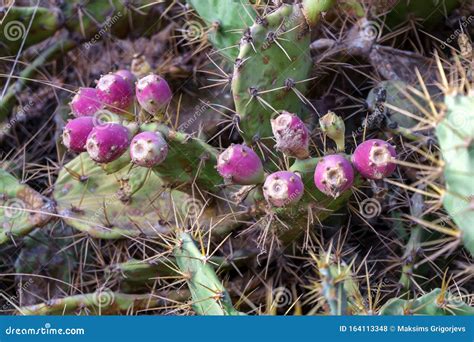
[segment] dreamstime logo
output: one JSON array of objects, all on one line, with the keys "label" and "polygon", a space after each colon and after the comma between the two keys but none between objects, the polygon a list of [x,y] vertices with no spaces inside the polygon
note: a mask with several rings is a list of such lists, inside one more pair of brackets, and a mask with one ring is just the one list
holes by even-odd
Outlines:
[{"label": "dreamstime logo", "polygon": [[466,31],[467,27],[473,23],[474,21],[474,16],[472,15],[467,18],[462,18],[464,19],[460,24],[461,28],[460,29],[456,29],[446,40],[442,42],[440,47],[441,49],[445,49],[447,45],[453,42],[461,35]]},{"label": "dreamstime logo", "polygon": [[465,304],[470,305],[471,300],[472,296],[473,296],[471,292],[464,288],[460,287],[451,292],[451,291],[447,293],[447,298],[446,298],[449,304],[449,306],[454,308],[461,307],[467,305]]},{"label": "dreamstime logo", "polygon": [[194,41],[198,40],[202,38],[204,34],[204,30],[203,26],[199,22],[192,20],[188,22],[182,27],[181,31],[185,39],[189,41]]},{"label": "dreamstime logo", "polygon": [[34,282],[33,278],[29,277],[27,281],[19,283],[18,282],[17,289],[17,295],[15,295],[9,298],[11,300],[10,301],[4,304],[1,308],[2,311],[5,311],[9,309],[13,306],[13,303],[18,303],[18,297],[22,295],[24,291],[26,291]]},{"label": "dreamstime logo", "polygon": [[7,133],[19,122],[25,119],[26,117],[26,113],[30,111],[34,103],[31,99],[26,105],[21,107],[16,113],[8,122],[7,124],[3,126],[0,130],[0,139]]},{"label": "dreamstime logo", "polygon": [[18,199],[10,199],[5,202],[4,207],[4,213],[5,217],[11,220],[19,217],[25,213],[25,204],[22,200]]},{"label": "dreamstime logo", "polygon": [[104,129],[108,128],[111,124],[115,123],[116,117],[112,112],[106,111],[101,110],[101,111],[96,112],[93,116],[93,125],[99,129]]},{"label": "dreamstime logo", "polygon": [[372,41],[376,40],[380,37],[381,31],[380,25],[377,23],[373,21],[366,21],[362,27],[362,38],[365,40]]},{"label": "dreamstime logo", "polygon": [[102,25],[100,30],[87,42],[83,44],[84,48],[87,50],[98,41],[111,30],[112,26],[116,24],[120,19],[123,15],[121,12],[117,12],[113,17],[107,19]]},{"label": "dreamstime logo", "polygon": [[204,206],[202,202],[199,200],[195,198],[190,198],[186,200],[185,200],[182,205],[182,210],[186,217],[187,218],[193,219],[197,219],[199,216]]},{"label": "dreamstime logo", "polygon": [[449,117],[449,121],[451,121],[454,126],[458,128],[462,128],[466,127],[467,124],[470,119],[471,115],[465,112],[455,111],[457,112],[453,112]]},{"label": "dreamstime logo", "polygon": [[113,292],[107,289],[103,289],[98,291],[93,294],[93,303],[98,306],[105,307],[105,306],[109,306],[114,303],[115,297]]},{"label": "dreamstime logo", "polygon": [[177,130],[180,131],[184,131],[190,127],[193,123],[197,121],[202,114],[204,114],[207,107],[210,107],[210,103],[207,99],[204,103],[196,105],[194,109],[194,113],[192,117],[191,117],[179,126]]},{"label": "dreamstime logo", "polygon": [[288,288],[284,287],[279,287],[272,290],[273,297],[273,305],[278,308],[286,307],[292,304],[293,300],[293,297],[291,292]]},{"label": "dreamstime logo", "polygon": [[380,202],[375,199],[371,198],[366,198],[368,199],[363,200],[359,205],[360,214],[364,217],[368,219],[373,218],[379,216],[382,210],[382,208]]},{"label": "dreamstime logo", "polygon": [[23,23],[19,21],[15,20],[9,22],[5,25],[3,30],[5,38],[10,41],[16,41],[23,38],[25,34],[26,30],[26,29]]}]

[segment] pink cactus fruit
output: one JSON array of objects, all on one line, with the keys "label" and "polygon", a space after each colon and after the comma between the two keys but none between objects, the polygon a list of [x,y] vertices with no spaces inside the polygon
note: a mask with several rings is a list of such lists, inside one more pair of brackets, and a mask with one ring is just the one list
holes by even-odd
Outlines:
[{"label": "pink cactus fruit", "polygon": [[247,146],[238,144],[233,144],[219,155],[217,163],[217,170],[227,183],[231,183],[235,184],[244,185],[258,184],[263,182],[264,178],[264,171],[262,163],[259,157],[252,149]]},{"label": "pink cactus fruit", "polygon": [[292,205],[298,202],[304,194],[304,186],[300,176],[295,173],[287,171],[280,171],[272,174],[267,177],[263,186],[264,198],[272,205],[278,207],[283,207]]},{"label": "pink cactus fruit", "polygon": [[130,155],[133,163],[145,167],[150,168],[163,162],[167,156],[168,150],[168,146],[166,141],[160,132],[141,132],[132,139],[130,147]]},{"label": "pink cactus fruit", "polygon": [[272,130],[277,143],[275,147],[286,155],[300,159],[306,159],[309,155],[308,149],[309,147],[309,130],[301,119],[297,115],[284,111],[279,116],[271,120]]},{"label": "pink cactus fruit", "polygon": [[133,91],[133,86],[126,80],[123,77],[116,74],[108,74],[101,77],[96,86],[98,99],[113,112],[119,114],[124,112],[132,105],[134,96]]},{"label": "pink cactus fruit", "polygon": [[78,92],[77,92],[70,103],[71,108],[72,112],[75,117],[90,116],[94,115],[95,113],[103,107],[98,97],[97,90],[94,88],[79,88]]},{"label": "pink cactus fruit", "polygon": [[337,154],[324,156],[319,162],[316,167],[314,175],[314,181],[316,186],[322,193],[335,198],[352,186],[354,179],[354,171],[350,162],[344,157]]},{"label": "pink cactus fruit", "polygon": [[394,147],[387,142],[379,139],[372,139],[364,142],[357,146],[352,157],[353,165],[362,176],[369,179],[381,179],[390,175],[394,172],[396,165],[393,161],[397,156]]},{"label": "pink cactus fruit", "polygon": [[121,69],[117,71],[116,70],[115,74],[121,77],[127,81],[132,85],[132,88],[135,84],[135,83],[137,80],[134,74],[130,71],[126,69]]},{"label": "pink cactus fruit", "polygon": [[139,103],[143,109],[151,114],[157,114],[164,111],[168,105],[172,98],[172,92],[168,84],[165,79],[155,74],[151,74],[139,80],[136,86],[136,96]]},{"label": "pink cactus fruit", "polygon": [[108,163],[120,157],[128,147],[129,143],[129,131],[122,125],[114,123],[108,123],[107,125],[94,127],[88,136],[86,146],[88,152],[91,159],[99,163]]},{"label": "pink cactus fruit", "polygon": [[63,131],[63,142],[66,147],[70,150],[78,153],[86,151],[86,144],[88,136],[94,127],[93,118],[89,116],[83,116],[85,117],[80,117],[70,120],[66,125]]}]

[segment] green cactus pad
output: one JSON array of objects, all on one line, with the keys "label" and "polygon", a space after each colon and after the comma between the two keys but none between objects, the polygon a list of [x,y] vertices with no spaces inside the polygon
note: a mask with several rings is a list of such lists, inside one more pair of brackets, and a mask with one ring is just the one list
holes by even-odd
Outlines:
[{"label": "green cactus pad", "polygon": [[211,31],[206,35],[209,42],[223,55],[233,62],[237,58],[239,50],[238,47],[239,41],[245,29],[254,23],[256,16],[256,12],[253,7],[249,4],[247,0],[229,0],[225,1],[219,0],[187,0],[187,3],[191,5],[196,11],[207,27],[202,29],[202,31]]},{"label": "green cactus pad", "polygon": [[[161,180],[152,172],[142,167],[124,168],[116,173],[109,175],[90,159],[87,154],[83,153],[64,166],[57,179],[53,196],[57,203],[58,212],[70,226],[88,233],[93,237],[107,239],[116,239],[141,235],[152,236],[170,231],[174,221],[174,208],[186,216],[187,205],[194,201],[189,195],[175,190],[164,189]],[[204,216],[208,213],[204,211]]]},{"label": "green cactus pad", "polygon": [[[418,121],[395,110],[389,110],[384,106],[381,108],[377,108],[376,91],[378,89],[384,89],[386,92],[386,100],[385,102],[395,107],[421,117],[424,116],[417,106],[412,102],[403,94],[402,90],[407,91],[407,84],[401,81],[395,81],[389,80],[385,81],[379,82],[376,87],[371,90],[367,98],[367,104],[374,116],[380,115],[380,118],[370,117],[368,119],[368,123],[370,126],[370,121],[381,121],[387,118],[389,122],[394,122],[398,125],[404,128],[411,128],[416,125]],[[414,96],[417,101],[425,105],[425,102],[421,98]]]},{"label": "green cactus pad", "polygon": [[321,276],[322,288],[322,293],[328,304],[332,315],[347,315],[349,312],[347,295],[345,289],[345,279],[347,276],[341,269],[335,265],[328,266],[319,268],[319,272]]},{"label": "green cactus pad", "polygon": [[[167,258],[161,257],[158,259],[154,259],[150,261],[144,261],[133,259],[122,263],[116,264],[110,267],[110,271],[119,273],[123,279],[128,279],[132,281],[144,282],[152,278],[172,276],[176,276],[179,274],[175,265],[175,259],[171,257]],[[232,252],[232,257],[228,258],[219,256],[212,256],[209,260],[221,270],[233,269],[231,268],[235,266],[244,266],[249,260],[251,258],[255,256],[253,253],[243,250],[238,250]]]},{"label": "green cactus pad", "polygon": [[474,96],[459,96],[445,96],[445,103],[447,110],[444,120],[440,122],[436,129],[436,133],[440,144],[442,156],[445,163],[445,169],[444,174],[447,188],[443,198],[443,203],[445,208],[455,223],[462,231],[462,236],[466,249],[470,251],[471,255],[474,255],[474,183],[472,180],[474,173]]},{"label": "green cactus pad", "polygon": [[431,316],[450,315],[474,315],[474,308],[463,302],[461,298],[438,288],[414,300],[405,300],[397,298],[393,298],[383,305],[380,311],[380,315],[427,315]]},{"label": "green cactus pad", "polygon": [[[165,306],[167,301],[158,296],[150,294],[126,294],[105,290],[91,293],[53,299],[47,302],[19,308],[17,313],[23,315],[62,315],[69,314],[92,315],[107,315],[128,313],[129,314],[135,311],[152,309]],[[170,302],[180,301],[182,297],[175,293],[166,295]]]},{"label": "green cactus pad", "polygon": [[19,182],[15,177],[0,168],[0,244],[10,240],[10,236],[13,238],[26,235],[36,227],[40,227],[46,224],[51,217],[51,214],[54,210],[49,202],[37,192],[28,186]]},{"label": "green cactus pad", "polygon": [[259,20],[245,33],[241,41],[240,51],[234,67],[232,90],[237,113],[240,117],[240,126],[241,134],[247,143],[251,142],[254,137],[266,138],[272,135],[270,120],[271,116],[277,111],[285,110],[302,116],[303,104],[296,92],[305,93],[307,86],[307,82],[300,82],[309,79],[312,62],[309,50],[310,38],[310,32],[303,13],[299,6],[282,5],[280,8]]},{"label": "green cactus pad", "polygon": [[188,134],[172,130],[163,125],[153,124],[142,125],[141,129],[145,131],[157,131],[161,132],[168,142],[169,146],[167,158],[159,165],[153,168],[153,171],[164,181],[171,184],[194,184],[200,186],[210,192],[217,192],[219,189],[218,185],[222,184],[223,180],[215,168],[218,153],[216,149],[200,139],[195,138]]},{"label": "green cactus pad", "polygon": [[237,315],[241,314],[233,307],[229,294],[223,286],[209,262],[201,253],[189,235],[183,232],[179,237],[179,241],[174,250],[174,254],[178,266],[180,270],[186,278],[192,296],[193,302],[192,306],[198,315]]}]

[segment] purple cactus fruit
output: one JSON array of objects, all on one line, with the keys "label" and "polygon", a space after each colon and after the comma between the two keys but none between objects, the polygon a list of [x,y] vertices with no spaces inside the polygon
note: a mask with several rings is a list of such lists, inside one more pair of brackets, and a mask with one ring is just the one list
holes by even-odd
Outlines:
[{"label": "purple cactus fruit", "polygon": [[63,131],[63,142],[66,147],[70,150],[78,153],[86,151],[86,144],[88,136],[93,129],[94,125],[93,118],[88,116],[83,116],[85,117],[80,117],[70,120],[66,125]]},{"label": "purple cactus fruit", "polygon": [[268,176],[265,181],[263,188],[264,196],[268,202],[274,206],[279,207],[289,206],[298,202],[301,198],[304,192],[304,185],[299,175],[295,173],[287,171],[279,171]]},{"label": "purple cactus fruit", "polygon": [[322,158],[317,164],[314,175],[314,181],[316,186],[322,193],[335,198],[352,186],[354,178],[354,171],[352,165],[347,159],[340,155],[335,154],[333,155],[328,155]]},{"label": "purple cactus fruit", "polygon": [[90,157],[93,160],[100,163],[108,163],[120,157],[128,147],[129,141],[129,131],[122,125],[114,123],[107,123],[106,125],[94,127],[88,137],[86,147]]},{"label": "purple cactus fruit", "polygon": [[98,82],[96,87],[99,100],[113,112],[119,114],[128,109],[133,104],[133,86],[121,76],[114,74],[108,74],[101,77]]},{"label": "purple cactus fruit", "polygon": [[137,165],[150,168],[163,162],[167,156],[168,150],[168,146],[166,141],[160,132],[141,132],[132,139],[130,147],[130,155],[133,163],[137,164]]},{"label": "purple cactus fruit", "polygon": [[157,75],[151,74],[139,80],[136,86],[136,96],[138,101],[142,108],[151,114],[157,114],[165,110],[167,106],[171,100],[172,96],[172,92],[168,84],[165,79]]},{"label": "purple cactus fruit", "polygon": [[132,87],[134,86],[137,79],[136,78],[134,74],[130,71],[125,69],[122,69],[117,71],[116,70],[115,74],[121,77],[127,81],[132,85]]},{"label": "purple cactus fruit", "polygon": [[388,176],[394,172],[396,165],[393,161],[397,156],[394,147],[387,142],[379,139],[372,139],[364,142],[357,146],[352,157],[353,165],[362,176],[369,179],[381,179]]},{"label": "purple cactus fruit", "polygon": [[219,155],[217,163],[217,170],[227,183],[232,183],[242,185],[258,184],[263,182],[264,178],[264,171],[262,163],[257,154],[250,148],[244,145],[233,144]]},{"label": "purple cactus fruit", "polygon": [[70,103],[71,109],[75,117],[90,116],[94,115],[95,113],[103,107],[98,97],[97,90],[94,88],[79,88],[78,92],[75,95]]},{"label": "purple cactus fruit", "polygon": [[308,149],[309,145],[309,130],[301,119],[297,115],[284,111],[277,117],[271,120],[272,130],[277,143],[276,148],[284,153],[284,154],[301,159],[306,159],[309,155]]}]

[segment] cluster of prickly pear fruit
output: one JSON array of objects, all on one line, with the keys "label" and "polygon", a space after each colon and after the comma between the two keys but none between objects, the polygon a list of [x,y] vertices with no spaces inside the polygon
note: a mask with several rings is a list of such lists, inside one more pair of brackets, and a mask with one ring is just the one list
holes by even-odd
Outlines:
[{"label": "cluster of prickly pear fruit", "polygon": [[[351,188],[355,179],[354,168],[365,178],[375,180],[384,178],[392,174],[396,167],[396,153],[394,147],[384,140],[372,139],[364,142],[357,146],[352,157],[352,163],[343,154],[335,154],[327,155],[320,159],[314,168],[314,183],[317,189],[327,196],[336,198],[343,192]],[[218,171],[227,182],[240,185],[263,184],[263,190],[264,196],[269,203],[276,207],[291,206],[300,200],[304,192],[304,185],[299,174],[291,171],[280,171],[270,174],[264,180],[264,173],[263,164],[256,152],[246,145],[232,145],[219,155],[217,167]],[[299,159],[305,159],[309,157],[309,145],[310,133],[304,122],[297,115],[287,112],[283,112],[271,121],[276,143],[275,147],[289,157],[295,157]]]},{"label": "cluster of prickly pear fruit", "polygon": [[[68,122],[64,128],[63,137],[64,145],[73,152],[82,152],[87,151],[91,159],[99,163],[109,163],[119,158],[130,148],[130,156],[133,163],[137,165],[150,168],[163,162],[167,155],[168,146],[166,141],[160,132],[141,132],[131,139],[134,130],[127,128],[125,119],[133,115],[132,107],[136,98],[141,107],[148,113],[155,115],[165,110],[172,97],[172,92],[167,82],[160,76],[151,74],[137,81],[134,75],[129,70],[121,70],[102,76],[97,82],[96,88],[80,88],[70,104],[73,113],[76,117]],[[100,120],[104,110],[109,110],[119,115],[118,122],[104,122]]]}]

